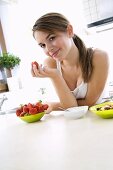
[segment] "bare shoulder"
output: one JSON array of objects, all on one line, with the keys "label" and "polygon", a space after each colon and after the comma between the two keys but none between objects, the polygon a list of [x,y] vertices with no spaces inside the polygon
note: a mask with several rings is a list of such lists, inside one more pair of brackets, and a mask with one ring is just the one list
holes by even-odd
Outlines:
[{"label": "bare shoulder", "polygon": [[44,65],[49,67],[52,68],[56,68],[56,61],[49,57],[45,59],[44,64]]},{"label": "bare shoulder", "polygon": [[102,65],[107,65],[105,66],[109,65],[109,57],[107,52],[103,50],[97,49],[94,50],[93,59],[93,64],[96,65],[94,64],[98,65],[99,63],[100,67]]},{"label": "bare shoulder", "polygon": [[94,51],[92,60],[93,68],[92,76],[89,82],[88,83],[88,90],[86,98],[86,100],[89,104],[90,105],[94,104],[101,95],[103,91],[108,77],[109,69],[109,58],[107,52],[103,51],[99,49],[95,49]]}]

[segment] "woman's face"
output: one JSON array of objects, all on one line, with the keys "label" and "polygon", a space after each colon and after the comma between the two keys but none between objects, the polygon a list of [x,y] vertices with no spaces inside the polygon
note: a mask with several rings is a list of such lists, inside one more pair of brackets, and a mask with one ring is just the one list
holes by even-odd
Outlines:
[{"label": "woman's face", "polygon": [[72,45],[72,36],[67,32],[69,31],[65,32],[62,32],[48,33],[40,31],[35,31],[34,36],[40,47],[43,48],[45,54],[48,56],[52,57],[53,59],[61,61],[67,57]]}]

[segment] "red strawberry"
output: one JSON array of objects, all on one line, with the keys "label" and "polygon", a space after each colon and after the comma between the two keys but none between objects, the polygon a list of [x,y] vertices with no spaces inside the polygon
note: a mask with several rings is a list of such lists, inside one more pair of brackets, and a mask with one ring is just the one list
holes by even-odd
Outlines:
[{"label": "red strawberry", "polygon": [[25,113],[29,113],[29,109],[25,104],[23,107],[23,112]]},{"label": "red strawberry", "polygon": [[29,111],[29,113],[33,115],[37,113],[38,113],[36,108],[30,108]]},{"label": "red strawberry", "polygon": [[35,61],[32,62],[32,67],[33,65],[37,65],[36,66],[38,70],[39,64]]},{"label": "red strawberry", "polygon": [[21,111],[20,117],[22,117],[27,113],[22,112]]},{"label": "red strawberry", "polygon": [[42,106],[38,108],[38,112],[41,113],[39,112],[44,112],[44,110],[43,106]]},{"label": "red strawberry", "polygon": [[49,106],[47,105],[49,104],[43,104],[44,111],[45,110],[47,110]]},{"label": "red strawberry", "polygon": [[33,104],[29,103],[27,104],[27,108],[31,109],[32,107],[33,109]]},{"label": "red strawberry", "polygon": [[21,109],[17,109],[16,111],[16,115],[19,116],[21,115],[22,111]]},{"label": "red strawberry", "polygon": [[42,102],[43,101],[40,101],[36,103],[35,106],[41,107],[43,105]]}]

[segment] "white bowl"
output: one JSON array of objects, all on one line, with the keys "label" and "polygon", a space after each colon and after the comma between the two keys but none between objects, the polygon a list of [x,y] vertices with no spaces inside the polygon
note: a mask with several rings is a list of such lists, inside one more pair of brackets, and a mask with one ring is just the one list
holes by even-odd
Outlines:
[{"label": "white bowl", "polygon": [[64,112],[64,116],[68,118],[77,119],[82,117],[86,114],[88,110],[88,106],[80,106],[76,107],[73,107],[69,108],[65,111]]}]

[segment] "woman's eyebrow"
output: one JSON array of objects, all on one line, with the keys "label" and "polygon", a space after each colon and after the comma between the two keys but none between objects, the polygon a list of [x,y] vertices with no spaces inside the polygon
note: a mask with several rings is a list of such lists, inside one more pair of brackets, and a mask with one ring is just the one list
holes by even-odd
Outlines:
[{"label": "woman's eyebrow", "polygon": [[48,34],[46,38],[46,41],[51,35],[53,34]]},{"label": "woman's eyebrow", "polygon": [[[46,41],[51,35],[53,34],[48,34],[46,37]],[[37,45],[42,45],[44,43],[40,43]]]}]

